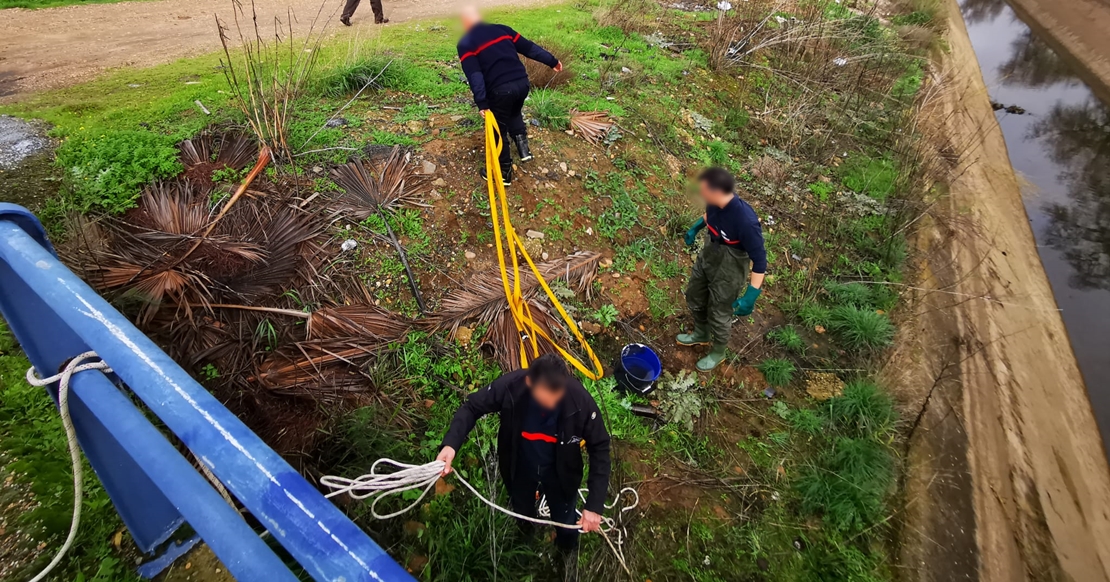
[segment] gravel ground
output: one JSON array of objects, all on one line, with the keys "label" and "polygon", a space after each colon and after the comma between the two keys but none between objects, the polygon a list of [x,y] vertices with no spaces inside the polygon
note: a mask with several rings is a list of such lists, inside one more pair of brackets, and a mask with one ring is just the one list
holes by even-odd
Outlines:
[{"label": "gravel ground", "polygon": [[27,121],[6,115],[0,115],[0,170],[13,170],[29,157],[48,151],[51,146],[51,141],[45,135],[45,129],[41,124]]}]

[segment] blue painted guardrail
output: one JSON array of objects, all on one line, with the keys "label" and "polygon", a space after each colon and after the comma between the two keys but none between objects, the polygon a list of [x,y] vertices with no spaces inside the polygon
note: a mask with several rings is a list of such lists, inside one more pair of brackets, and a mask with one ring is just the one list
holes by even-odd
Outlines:
[{"label": "blue painted guardrail", "polygon": [[[185,522],[191,526],[238,581],[277,582],[298,580],[284,562],[174,446],[124,391],[129,389],[197,459],[205,465],[315,581],[412,581],[411,576],[288,464],[153,343],[59,261],[39,221],[25,208],[0,202],[0,312],[41,376],[56,374],[72,357],[92,349],[115,371],[111,375],[93,369],[75,374],[70,383],[70,409],[80,445],[140,549],[150,554],[162,546]],[[57,385],[48,388],[56,400]]]}]

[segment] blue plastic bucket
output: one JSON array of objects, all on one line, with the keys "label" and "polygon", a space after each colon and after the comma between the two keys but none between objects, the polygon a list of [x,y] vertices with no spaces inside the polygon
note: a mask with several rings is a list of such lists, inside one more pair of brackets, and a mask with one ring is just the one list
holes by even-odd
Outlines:
[{"label": "blue plastic bucket", "polygon": [[629,344],[623,348],[614,368],[618,384],[625,388],[642,394],[646,394],[653,390],[655,382],[661,374],[661,362],[657,354],[648,346],[641,344]]}]

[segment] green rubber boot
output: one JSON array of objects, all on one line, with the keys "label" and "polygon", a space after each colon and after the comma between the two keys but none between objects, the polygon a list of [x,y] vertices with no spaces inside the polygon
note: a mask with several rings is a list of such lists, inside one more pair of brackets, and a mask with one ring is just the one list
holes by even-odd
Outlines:
[{"label": "green rubber boot", "polygon": [[711,341],[709,334],[705,329],[695,326],[693,333],[686,334],[686,333],[677,335],[676,340],[677,344],[683,346],[709,345]]},{"label": "green rubber boot", "polygon": [[709,354],[697,362],[696,366],[699,371],[706,372],[713,370],[716,366],[726,358],[727,352],[727,345],[715,345]]}]

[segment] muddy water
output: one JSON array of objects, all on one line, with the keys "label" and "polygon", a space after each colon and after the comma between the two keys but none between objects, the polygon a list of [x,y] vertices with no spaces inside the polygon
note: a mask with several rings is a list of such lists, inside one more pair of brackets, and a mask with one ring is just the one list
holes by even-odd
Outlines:
[{"label": "muddy water", "polygon": [[1024,114],[996,111],[1012,164],[1023,183],[1023,197],[1041,258],[1063,316],[1108,451],[1110,447],[1110,107],[1100,102],[1079,78],[1070,60],[1057,55],[1026,26],[1002,0],[961,0],[961,7],[992,101],[1005,106],[1015,105],[1025,110]]}]

